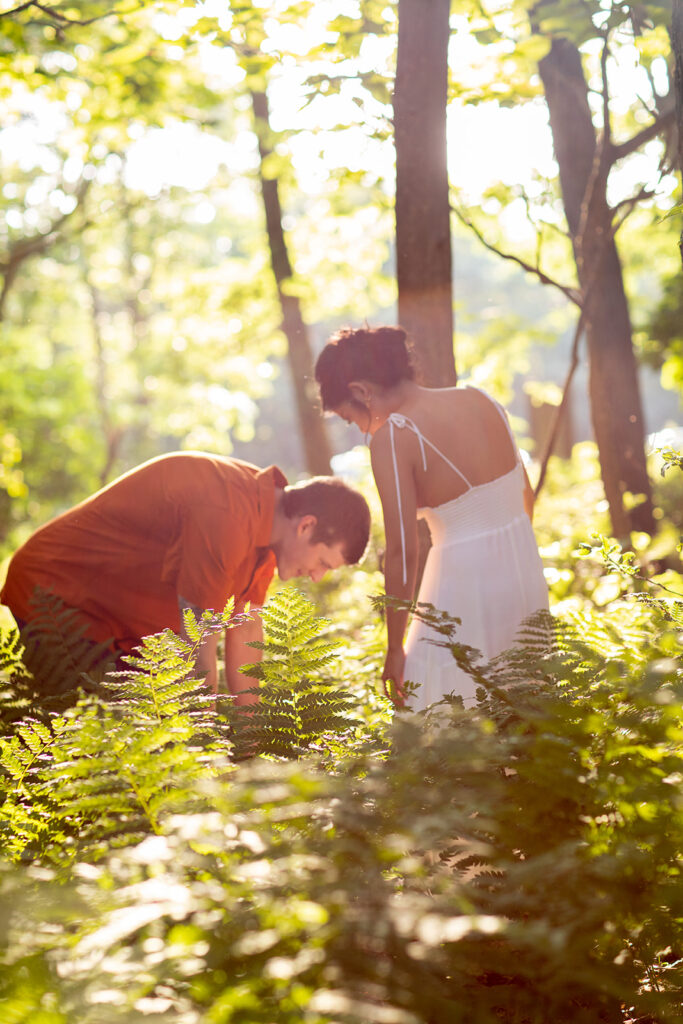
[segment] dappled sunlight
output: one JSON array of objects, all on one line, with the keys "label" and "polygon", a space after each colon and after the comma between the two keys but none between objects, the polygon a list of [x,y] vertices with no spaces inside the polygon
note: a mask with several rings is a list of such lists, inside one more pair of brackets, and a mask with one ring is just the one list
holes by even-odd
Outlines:
[{"label": "dappled sunlight", "polygon": [[[0,1024],[210,1024],[596,1024],[677,1024],[683,999],[681,948],[683,535],[683,292],[680,286],[680,171],[674,135],[675,40],[671,4],[505,0],[299,0],[29,3],[3,4],[0,151],[0,580],[0,821]],[[487,399],[440,387],[459,381],[500,401],[514,443]],[[484,654],[494,628],[475,637],[474,614],[513,628]],[[531,522],[517,444],[532,486],[542,479]],[[402,319],[427,389],[413,380]],[[460,478],[449,492],[436,470],[448,463]],[[554,451],[541,466],[557,411],[562,410]]]}]

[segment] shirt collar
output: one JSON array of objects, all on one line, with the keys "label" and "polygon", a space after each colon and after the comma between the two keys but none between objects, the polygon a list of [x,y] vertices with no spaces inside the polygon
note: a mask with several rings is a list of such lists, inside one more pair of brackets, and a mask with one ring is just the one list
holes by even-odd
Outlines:
[{"label": "shirt collar", "polygon": [[287,486],[288,482],[286,477],[278,467],[273,465],[263,470],[257,474],[258,488],[258,501],[259,515],[258,522],[255,532],[255,542],[257,547],[265,547],[269,545],[273,525],[276,489],[281,489]]}]

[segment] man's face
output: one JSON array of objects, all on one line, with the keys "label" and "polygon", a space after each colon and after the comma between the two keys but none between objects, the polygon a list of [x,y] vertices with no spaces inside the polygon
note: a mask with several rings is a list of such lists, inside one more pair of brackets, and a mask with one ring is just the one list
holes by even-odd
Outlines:
[{"label": "man's face", "polygon": [[274,549],[278,573],[281,580],[286,580],[296,577],[308,577],[315,582],[321,581],[327,571],[336,569],[345,564],[342,541],[330,545],[312,540],[317,520],[314,516],[307,515],[289,521],[285,535],[281,541]]}]

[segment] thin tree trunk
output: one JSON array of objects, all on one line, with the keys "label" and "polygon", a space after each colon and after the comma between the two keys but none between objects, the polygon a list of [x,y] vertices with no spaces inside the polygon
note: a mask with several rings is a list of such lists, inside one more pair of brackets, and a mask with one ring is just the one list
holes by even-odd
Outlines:
[{"label": "thin tree trunk", "polygon": [[[129,340],[129,354],[132,373],[130,384],[130,405],[135,411],[122,431],[122,441],[126,439],[126,447],[132,451],[144,450],[149,445],[151,396],[145,385],[145,379],[149,371],[146,356],[149,346],[149,319],[142,310],[139,295],[151,285],[152,269],[141,281],[135,270],[135,257],[138,250],[136,243],[135,214],[139,204],[131,199],[131,195],[125,183],[126,168],[124,159],[118,182],[120,208],[119,213],[123,237],[121,251],[124,276],[124,292],[120,303],[126,315]],[[156,451],[149,451],[150,457]]]},{"label": "thin tree trunk", "polygon": [[4,320],[6,304],[9,293],[22,265],[23,260],[10,257],[8,261],[0,266],[0,271],[3,275],[2,286],[0,290],[0,322]]},{"label": "thin tree trunk", "polygon": [[112,418],[105,347],[101,327],[103,312],[101,295],[91,278],[84,259],[82,269],[84,282],[90,297],[90,312],[95,365],[95,397],[105,442],[105,457],[100,473],[100,486],[104,486],[109,480],[114,466],[117,460],[124,432],[122,428],[114,424]]},{"label": "thin tree trunk", "polygon": [[[671,35],[672,48],[674,56],[674,86],[676,110],[677,135],[678,147],[677,146],[679,172],[681,176],[681,182],[683,187],[683,0],[673,0],[673,5]],[[682,228],[679,244],[682,266],[683,264],[683,230]]]},{"label": "thin tree trunk", "polygon": [[[546,96],[566,215],[573,244],[581,291],[588,297],[585,314],[589,367],[589,388],[592,423],[599,452],[602,476],[614,534],[625,538],[633,528],[654,533],[650,484],[647,474],[644,446],[644,425],[628,305],[624,289],[621,265],[611,226],[612,214],[605,195],[610,156],[608,143],[598,146],[588,103],[588,92],[577,47],[566,39],[556,39],[539,66]],[[626,491],[646,497],[630,512],[625,509],[623,496]]]},{"label": "thin tree trunk", "polygon": [[399,320],[415,342],[424,383],[436,386],[452,385],[457,380],[453,352],[453,328],[452,265],[446,143],[446,115],[450,0],[399,0],[398,56],[394,98],[394,120],[396,155],[396,241]]},{"label": "thin tree trunk", "polygon": [[301,438],[308,472],[314,475],[326,475],[330,473],[331,449],[324,422],[316,406],[316,392],[314,384],[313,355],[307,326],[304,321],[298,297],[287,290],[293,275],[282,224],[282,214],[277,179],[268,177],[264,173],[264,162],[271,153],[268,100],[265,92],[252,92],[252,101],[261,160],[259,174],[264,205],[271,260],[282,312],[282,329],[287,339],[289,364],[293,385]]}]

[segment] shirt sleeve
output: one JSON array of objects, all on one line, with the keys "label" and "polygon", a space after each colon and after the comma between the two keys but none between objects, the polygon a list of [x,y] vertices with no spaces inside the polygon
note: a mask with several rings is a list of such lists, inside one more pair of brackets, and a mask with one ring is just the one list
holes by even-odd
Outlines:
[{"label": "shirt sleeve", "polygon": [[275,561],[275,557],[271,551],[265,560],[257,566],[247,589],[242,598],[243,603],[249,602],[255,606],[260,607],[265,603],[267,592],[273,577],[276,565]]},{"label": "shirt sleeve", "polygon": [[204,609],[222,610],[230,596],[239,597],[250,577],[249,564],[253,563],[254,545],[248,523],[229,521],[225,509],[220,507],[191,505],[183,511],[182,524],[179,534],[167,552],[162,569],[162,580],[173,585],[177,593],[192,604]]}]

